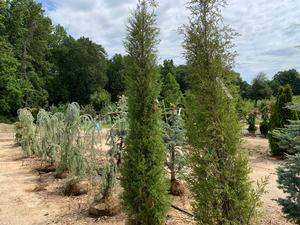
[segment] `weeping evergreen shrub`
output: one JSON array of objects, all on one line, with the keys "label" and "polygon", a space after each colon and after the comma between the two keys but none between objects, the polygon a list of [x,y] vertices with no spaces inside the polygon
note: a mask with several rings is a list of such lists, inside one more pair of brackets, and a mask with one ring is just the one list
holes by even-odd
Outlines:
[{"label": "weeping evergreen shrub", "polygon": [[122,173],[121,184],[124,188],[124,192],[122,197],[124,208],[127,214],[129,224],[158,225],[164,224],[169,204],[168,190],[164,168],[165,158],[165,149],[163,141],[161,114],[157,99],[159,94],[159,73],[156,64],[156,51],[158,30],[156,26],[156,17],[153,8],[155,1],[139,0],[136,10],[131,15],[127,29],[127,37],[125,41],[125,47],[128,54],[126,73],[127,79],[128,114],[129,126],[129,131],[126,142],[126,150],[124,154],[124,163],[122,167]]},{"label": "weeping evergreen shrub", "polygon": [[53,165],[57,161],[56,157],[59,151],[61,150],[60,145],[64,137],[63,129],[64,125],[64,115],[61,113],[50,114],[52,113],[46,112],[43,108],[37,113],[37,122],[36,120],[37,130],[36,136],[37,140],[37,155],[42,158],[42,161],[49,162]]},{"label": "weeping evergreen shrub", "polygon": [[64,135],[61,143],[60,144],[60,155],[57,168],[57,173],[62,173],[66,171],[71,175],[76,176],[94,175],[96,169],[96,165],[95,161],[96,157],[96,137],[97,133],[95,124],[97,123],[88,115],[80,115],[80,106],[76,103],[71,103],[68,107],[64,115],[64,126],[62,130]]},{"label": "weeping evergreen shrub", "polygon": [[34,123],[34,119],[30,111],[26,108],[18,110],[18,118],[19,120],[16,126],[17,130],[16,131],[16,135],[17,141],[21,146],[23,150],[26,157],[30,157],[35,153],[36,149],[36,127]]},{"label": "weeping evergreen shrub", "polygon": [[234,35],[233,31],[227,26],[223,26],[221,11],[226,2],[225,0],[191,0],[186,4],[190,14],[189,24],[183,27],[183,32],[185,36],[184,44],[186,60],[191,72],[190,79],[190,91],[186,100],[186,123],[188,142],[188,160],[191,170],[186,176],[194,199],[193,206],[194,214],[197,224],[210,225],[240,225],[255,224],[254,220],[258,198],[252,187],[248,176],[249,172],[248,161],[244,151],[241,147],[240,130],[236,108],[236,99],[231,96],[228,81],[233,63],[234,55],[229,51],[232,46],[231,41]]},{"label": "weeping evergreen shrub", "polygon": [[80,115],[80,107],[76,102],[68,105],[67,109],[63,112],[50,113],[42,109],[37,113],[36,125],[34,122],[33,116],[28,109],[21,109],[18,111],[19,117],[18,115],[19,120],[17,129],[18,139],[27,157],[33,155],[40,157],[43,162],[49,163],[55,166],[58,173],[68,172],[70,176],[75,176],[79,177],[84,176],[94,176],[96,172],[96,167],[98,132],[95,125],[96,123],[95,119],[88,115]]},{"label": "weeping evergreen shrub", "polygon": [[182,117],[182,108],[174,106],[171,108],[164,108],[164,139],[166,147],[167,153],[167,158],[166,163],[171,175],[171,183],[177,181],[177,176],[186,165],[186,157],[184,153],[184,148],[186,144],[186,131],[184,127],[184,121]]}]

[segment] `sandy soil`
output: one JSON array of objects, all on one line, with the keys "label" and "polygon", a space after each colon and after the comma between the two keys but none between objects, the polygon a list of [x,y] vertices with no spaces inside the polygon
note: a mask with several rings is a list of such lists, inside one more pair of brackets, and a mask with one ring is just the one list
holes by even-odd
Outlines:
[{"label": "sandy soil", "polygon": [[[37,172],[36,168],[40,166],[38,159],[24,159],[19,147],[15,146],[14,141],[14,135],[9,126],[5,126],[5,131],[0,124],[0,225],[46,225],[55,224],[68,225],[90,224],[115,225],[125,225],[125,215],[123,214],[110,218],[102,218],[98,219],[90,218],[87,212],[88,206],[93,198],[93,194],[76,197],[66,197],[62,195],[62,187],[65,181],[63,180],[55,179],[51,173],[45,174]],[[277,188],[276,177],[276,169],[281,162],[269,156],[268,143],[266,139],[248,137],[244,139],[246,148],[249,149],[250,159],[250,164],[252,169],[251,178],[255,180],[265,176],[269,176],[269,183],[266,188],[268,193],[263,196],[263,212],[261,222],[262,225],[293,225],[284,218],[278,205],[274,200],[285,195]],[[179,225],[194,224],[191,218],[174,210],[170,210],[168,214],[168,225]],[[182,198],[173,198],[173,204],[191,211],[189,195]]]}]

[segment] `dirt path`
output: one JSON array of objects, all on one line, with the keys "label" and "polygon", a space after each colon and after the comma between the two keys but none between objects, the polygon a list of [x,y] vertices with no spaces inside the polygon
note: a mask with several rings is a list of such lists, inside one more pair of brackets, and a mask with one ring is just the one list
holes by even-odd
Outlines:
[{"label": "dirt path", "polygon": [[[73,225],[86,224],[123,225],[125,220],[124,215],[117,216],[112,218],[103,218],[98,221],[87,216],[88,201],[91,196],[71,197],[64,197],[61,193],[60,188],[65,181],[54,179],[53,174],[47,174],[39,175],[33,168],[38,162],[32,159],[22,159],[22,154],[20,148],[14,145],[14,135],[10,129],[0,132],[0,225],[46,225],[55,224],[64,225],[68,224]],[[268,143],[266,139],[258,138],[252,138],[246,137],[245,139],[245,147],[249,150],[250,158],[250,165],[252,169],[251,178],[257,180],[265,176],[269,176],[269,183],[266,188],[268,193],[263,196],[263,213],[260,225],[294,225],[285,219],[278,204],[273,200],[284,196],[283,192],[277,188],[276,175],[276,169],[282,162],[273,158],[269,154]],[[176,212],[171,211],[168,224],[177,225],[192,224],[192,221],[186,219]],[[190,200],[174,199],[177,204],[185,208],[186,204],[180,201],[187,202]],[[41,191],[34,191],[37,186],[42,183],[46,187]]]},{"label": "dirt path", "polygon": [[49,215],[54,215],[60,210],[49,206],[43,197],[32,191],[35,187],[37,182],[38,176],[25,166],[22,163],[22,155],[20,150],[14,146],[13,135],[12,133],[5,133],[7,134],[0,133],[0,225],[41,225],[48,224],[49,219]]},{"label": "dirt path", "polygon": [[269,147],[268,140],[264,138],[255,137],[257,138],[246,137],[248,138],[244,138],[245,142],[245,146],[249,152],[250,167],[252,168],[251,178],[254,180],[259,180],[264,177],[269,177],[269,181],[266,187],[267,193],[262,197],[263,205],[263,212],[262,221],[261,221],[263,225],[267,224],[274,225],[292,225],[295,223],[291,223],[286,219],[284,218],[281,208],[276,201],[276,199],[281,198],[285,196],[282,190],[278,189],[276,169],[283,161],[275,159],[274,157],[271,157]]}]

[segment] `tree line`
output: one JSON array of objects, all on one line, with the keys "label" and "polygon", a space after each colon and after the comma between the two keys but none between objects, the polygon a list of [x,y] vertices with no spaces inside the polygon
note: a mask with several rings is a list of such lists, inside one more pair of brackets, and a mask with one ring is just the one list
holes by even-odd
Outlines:
[{"label": "tree line", "polygon": [[[45,15],[41,4],[31,0],[12,0],[10,1],[1,1],[0,6],[0,78],[1,82],[0,95],[0,120],[16,118],[17,109],[22,107],[39,108],[46,108],[53,105],[69,103],[75,101],[82,105],[92,104],[96,111],[99,111],[112,102],[117,102],[119,96],[125,92],[125,77],[126,55],[117,54],[110,58],[102,45],[94,43],[90,38],[83,37],[76,39],[69,35],[61,25],[53,25],[51,19]],[[241,75],[232,71],[236,83],[240,88],[241,98],[259,99],[268,98],[272,95],[277,95],[278,86],[289,83],[292,87],[294,94],[300,94],[300,76],[296,69],[277,73],[272,81],[268,81],[265,75],[261,74],[254,79],[251,85],[241,79]],[[174,65],[173,60],[165,60],[160,67],[161,78],[159,83],[162,87],[161,96],[165,97],[168,93],[172,93],[172,88],[179,89],[182,94],[189,88],[189,77],[191,73],[187,65]]]},{"label": "tree line", "polygon": [[[158,28],[156,22],[156,2],[152,0],[139,0],[128,21],[126,38],[124,43],[127,55],[123,56],[119,54],[109,59],[104,47],[84,37],[76,39],[67,34],[62,25],[53,26],[51,20],[45,16],[41,5],[32,0],[13,0],[1,2],[0,27],[1,31],[0,44],[0,72],[1,86],[0,92],[1,116],[13,117],[19,107],[36,108],[76,101],[81,105],[91,104],[99,112],[111,102],[115,102],[123,92],[128,98],[128,132],[121,166],[122,204],[127,216],[128,224],[164,224],[170,204],[165,166],[166,159],[163,130],[162,108],[159,104],[161,100],[165,106],[172,109],[172,105],[183,104],[185,112],[184,116],[187,140],[186,152],[189,168],[185,176],[193,197],[193,215],[198,224],[233,224],[237,225],[256,224],[257,210],[260,193],[251,186],[247,156],[241,146],[240,130],[237,106],[240,95],[257,100],[261,97],[267,98],[276,92],[275,88],[288,82],[295,93],[298,89],[298,73],[290,76],[296,79],[286,79],[287,72],[279,72],[270,83],[264,74],[260,74],[250,85],[243,81],[238,73],[233,71],[234,57],[232,50],[232,40],[236,33],[223,23],[222,10],[227,0],[189,0],[186,5],[190,15],[189,22],[182,27],[184,37],[183,46],[185,50],[186,65],[175,66],[172,60],[165,60],[161,66],[157,66]],[[80,106],[73,102],[66,112],[66,118],[74,119],[77,126],[81,126]],[[284,100],[289,98],[287,91],[279,90],[278,111]],[[62,145],[67,146],[66,153],[73,149],[74,139],[64,138]],[[70,133],[73,120],[62,119],[64,126]],[[34,119],[28,111],[23,110],[25,121],[29,118],[32,128]],[[53,115],[41,112],[40,119]],[[90,126],[94,130],[97,123],[91,120]],[[270,118],[275,121],[281,118],[277,115]],[[76,129],[80,137],[80,129]]]},{"label": "tree line", "polygon": [[293,95],[300,95],[300,75],[297,70],[293,69],[282,71],[275,74],[271,80],[268,79],[265,73],[260,73],[252,80],[251,84],[248,83],[240,78],[239,82],[241,97],[244,99],[260,100],[265,99],[269,99],[273,96],[277,96],[281,86],[290,85],[292,89]]},{"label": "tree line", "polygon": [[[53,25],[51,19],[45,15],[42,5],[32,0],[0,1],[0,104],[0,116],[2,120],[16,117],[17,110],[22,107],[39,108],[46,108],[52,105],[64,104],[75,101],[82,105],[92,104],[94,108],[98,111],[110,103],[118,101],[118,96],[123,95],[125,88],[125,71],[126,57],[118,53],[109,59],[104,47],[85,37],[76,39],[67,33],[62,25]],[[175,66],[172,59],[164,62],[161,68],[163,76],[173,82],[175,77],[179,84],[181,91],[185,91],[187,87],[186,80],[187,70],[185,65]],[[167,78],[168,73],[172,74]]]}]

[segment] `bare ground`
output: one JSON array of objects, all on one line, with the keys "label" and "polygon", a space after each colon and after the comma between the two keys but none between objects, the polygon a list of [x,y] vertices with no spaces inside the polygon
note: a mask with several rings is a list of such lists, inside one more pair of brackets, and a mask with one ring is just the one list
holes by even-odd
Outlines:
[{"label": "bare ground", "polygon": [[[93,224],[112,225],[124,225],[126,217],[122,214],[111,218],[105,218],[95,219],[88,216],[87,209],[93,198],[93,194],[76,197],[66,197],[62,195],[62,187],[65,181],[54,178],[52,173],[37,173],[36,168],[40,166],[40,162],[36,159],[23,159],[21,149],[14,144],[14,136],[11,127],[0,125],[0,156],[0,225],[48,225],[52,224],[67,225]],[[269,156],[269,152],[268,143],[266,139],[260,138],[252,138],[248,137],[244,139],[245,141],[245,147],[249,149],[250,159],[250,165],[253,170],[250,177],[255,180],[265,176],[269,176],[269,183],[266,188],[268,193],[263,196],[263,201],[261,225],[292,225],[284,217],[277,202],[273,200],[285,195],[277,188],[276,177],[276,168],[282,162]],[[189,217],[172,209],[168,214],[168,225],[179,225],[194,224],[194,221]],[[173,197],[173,204],[174,204],[191,212],[190,199],[189,195],[182,198],[178,197]]]}]

